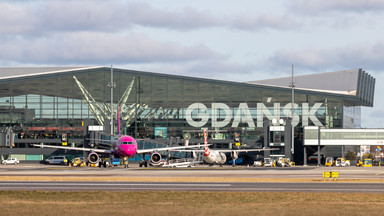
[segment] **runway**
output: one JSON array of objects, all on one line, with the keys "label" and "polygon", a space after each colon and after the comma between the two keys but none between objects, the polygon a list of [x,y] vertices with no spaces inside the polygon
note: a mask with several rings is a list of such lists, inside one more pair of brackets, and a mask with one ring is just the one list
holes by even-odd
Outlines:
[{"label": "runway", "polygon": [[322,179],[323,172],[336,171],[340,173],[338,179],[361,179],[384,180],[384,167],[308,167],[299,166],[295,167],[274,167],[270,168],[262,167],[230,167],[232,166],[216,167],[200,166],[193,168],[141,168],[133,166],[130,168],[122,168],[118,167],[112,168],[84,167],[51,166],[43,165],[0,165],[0,176],[46,176],[57,177],[61,176],[84,177],[130,177],[151,178],[155,177],[162,178],[199,178],[203,177],[210,178],[228,178],[226,177],[245,179],[243,178],[258,179],[269,178],[282,179],[286,178],[293,179]]},{"label": "runway", "polygon": [[[0,190],[30,190],[67,191],[98,191],[102,190],[109,191],[251,191],[286,192],[331,192],[354,193],[384,193],[384,167],[288,167],[280,168],[230,167],[212,167],[202,166],[194,168],[144,168],[132,167],[128,169],[124,168],[105,168],[89,167],[83,168],[59,166],[7,165],[9,166],[0,166]],[[336,171],[340,173],[336,181],[323,181],[323,172]],[[359,182],[352,183],[346,180]],[[361,180],[368,181],[363,184]]]},{"label": "runway", "polygon": [[117,182],[54,182],[50,181],[42,182],[38,182],[22,181],[18,182],[2,181],[0,184],[0,190],[6,190],[51,191],[232,191],[265,192],[331,192],[354,193],[384,193],[384,184],[376,183],[293,183],[246,183],[242,182],[238,183],[234,182],[228,183],[192,182]]}]

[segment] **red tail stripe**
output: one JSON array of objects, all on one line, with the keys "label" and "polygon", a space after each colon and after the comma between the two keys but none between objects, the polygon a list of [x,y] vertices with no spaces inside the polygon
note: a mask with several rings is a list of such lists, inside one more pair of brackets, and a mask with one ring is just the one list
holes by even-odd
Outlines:
[{"label": "red tail stripe", "polygon": [[205,150],[204,154],[205,156],[209,156],[210,154],[208,147],[207,140],[207,130],[206,129],[202,130],[204,131],[204,138]]}]

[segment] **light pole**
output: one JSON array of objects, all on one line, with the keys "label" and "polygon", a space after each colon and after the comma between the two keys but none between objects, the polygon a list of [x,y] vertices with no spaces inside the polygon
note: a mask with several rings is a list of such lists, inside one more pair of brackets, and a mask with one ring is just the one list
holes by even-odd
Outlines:
[{"label": "light pole", "polygon": [[117,83],[113,82],[113,68],[111,64],[111,80],[108,84],[108,86],[111,90],[111,109],[110,107],[111,111],[111,118],[110,122],[111,126],[111,134],[113,134],[114,133],[113,128],[113,115],[114,117],[113,112],[114,112],[113,101],[113,88],[117,87],[116,86],[116,84]]},{"label": "light pole", "polygon": [[294,89],[295,85],[294,80],[294,67],[292,64],[292,69],[291,82],[289,86],[290,88],[291,86],[291,94],[292,98],[291,105],[291,132],[292,132],[291,136],[291,140],[292,146],[291,144],[292,159],[293,161],[294,151],[294,111],[295,113],[294,106]]}]

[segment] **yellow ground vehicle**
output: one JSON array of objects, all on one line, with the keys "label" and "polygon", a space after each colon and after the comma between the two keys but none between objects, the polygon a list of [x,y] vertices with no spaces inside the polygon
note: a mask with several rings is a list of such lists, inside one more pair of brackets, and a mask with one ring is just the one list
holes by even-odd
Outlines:
[{"label": "yellow ground vehicle", "polygon": [[289,158],[284,158],[280,157],[276,162],[276,166],[284,167],[288,167],[292,166],[292,165]]},{"label": "yellow ground vehicle", "polygon": [[70,163],[69,162],[69,166],[80,167],[86,166],[86,163],[83,157],[78,157],[73,159],[72,159]]},{"label": "yellow ground vehicle", "polygon": [[285,166],[290,167],[292,166],[292,163],[289,158],[285,158],[284,160],[285,164]]},{"label": "yellow ground vehicle", "polygon": [[359,163],[358,161],[357,166],[364,167],[372,167],[372,159],[368,158],[364,158],[363,161],[359,160]]},{"label": "yellow ground vehicle", "polygon": [[372,167],[372,159],[368,158],[366,159],[364,159],[363,167]]},{"label": "yellow ground vehicle", "polygon": [[334,166],[334,158],[332,157],[327,157],[326,159],[325,166]]}]

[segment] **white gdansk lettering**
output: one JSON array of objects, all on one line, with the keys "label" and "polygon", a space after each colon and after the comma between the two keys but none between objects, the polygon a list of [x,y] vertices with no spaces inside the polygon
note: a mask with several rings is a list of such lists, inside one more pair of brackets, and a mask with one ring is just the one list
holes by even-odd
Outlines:
[{"label": "white gdansk lettering", "polygon": [[[240,103],[233,117],[231,109],[228,105],[221,103],[212,103],[211,106],[212,114],[208,114],[208,109],[203,103],[192,103],[186,110],[186,119],[189,124],[194,127],[203,127],[211,117],[212,127],[224,127],[228,125],[233,118],[233,121],[231,127],[237,127],[241,123],[246,123],[250,127],[255,127],[255,123],[247,103]],[[291,117],[292,103],[287,103],[284,107],[280,107],[280,103],[274,103],[273,113],[262,103],[257,103],[257,107],[256,111],[257,115],[257,127],[263,127],[263,121],[264,115],[268,120],[279,119],[282,117]],[[310,108],[308,103],[302,103],[301,109],[302,117],[302,125],[307,126],[309,122],[308,119],[312,121],[315,126],[324,126],[315,115],[316,111],[321,107],[322,103],[316,103]],[[300,116],[296,113],[294,113],[293,120],[294,122],[294,126],[298,125],[300,121]],[[198,121],[195,121],[192,117],[193,110],[197,110],[197,117]],[[299,105],[294,102],[294,109],[299,111]],[[280,116],[281,110],[284,116]],[[224,120],[218,120],[224,118]]]}]

